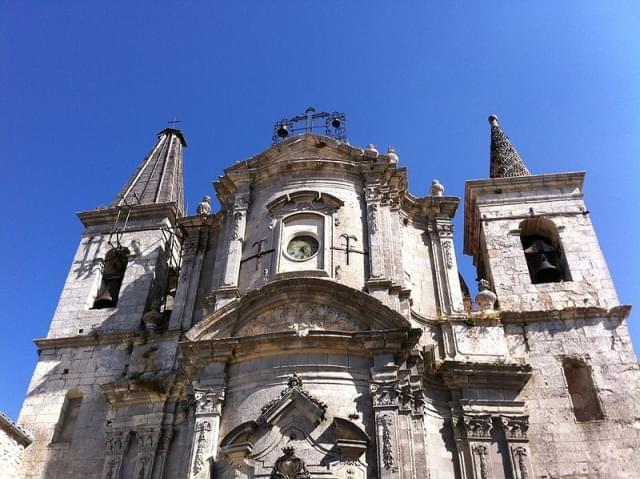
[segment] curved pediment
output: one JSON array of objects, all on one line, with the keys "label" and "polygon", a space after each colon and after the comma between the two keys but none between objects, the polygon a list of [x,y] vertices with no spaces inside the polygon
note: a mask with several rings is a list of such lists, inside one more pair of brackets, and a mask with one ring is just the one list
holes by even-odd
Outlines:
[{"label": "curved pediment", "polygon": [[376,299],[369,295],[330,280],[315,278],[296,278],[276,281],[256,290],[250,292],[208,316],[186,333],[187,338],[192,341],[250,336],[286,332],[296,332],[303,337],[310,331],[324,331],[357,332],[361,331],[411,329],[409,321],[397,312],[392,310]]}]

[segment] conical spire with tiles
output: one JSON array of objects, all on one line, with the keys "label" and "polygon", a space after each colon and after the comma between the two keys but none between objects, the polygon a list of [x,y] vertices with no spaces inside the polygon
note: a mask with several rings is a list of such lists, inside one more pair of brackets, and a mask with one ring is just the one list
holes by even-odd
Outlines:
[{"label": "conical spire with tiles", "polygon": [[180,130],[173,128],[166,128],[158,134],[158,140],[152,149],[125,186],[114,199],[110,206],[157,204],[175,202],[179,215],[183,215],[185,211],[184,206],[183,171],[183,150],[186,145],[185,137]]},{"label": "conical spire with tiles", "polygon": [[496,115],[490,115],[488,119],[491,126],[490,165],[490,178],[496,178],[515,177],[530,176],[530,172],[525,165],[517,151],[511,143],[509,139],[501,129]]}]

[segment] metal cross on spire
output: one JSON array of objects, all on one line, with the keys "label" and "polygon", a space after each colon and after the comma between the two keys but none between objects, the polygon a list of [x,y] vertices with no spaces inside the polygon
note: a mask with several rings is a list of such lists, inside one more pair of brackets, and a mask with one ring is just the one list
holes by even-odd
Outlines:
[{"label": "metal cross on spire", "polygon": [[167,122],[168,123],[170,124],[172,129],[177,129],[177,123],[181,123],[182,121],[177,119],[174,115],[174,119]]}]

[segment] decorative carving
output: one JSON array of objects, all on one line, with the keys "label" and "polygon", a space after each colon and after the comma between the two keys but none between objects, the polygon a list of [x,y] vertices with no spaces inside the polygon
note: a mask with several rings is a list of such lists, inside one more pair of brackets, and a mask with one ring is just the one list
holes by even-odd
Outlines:
[{"label": "decorative carving", "polygon": [[312,211],[319,212],[328,215],[332,214],[345,204],[343,201],[329,194],[311,190],[304,190],[294,192],[280,196],[268,204],[266,206],[272,217],[281,217],[294,212]]},{"label": "decorative carving", "polygon": [[478,445],[474,447],[474,453],[478,456],[480,469],[480,479],[489,479],[488,462],[487,458],[488,454],[487,447],[483,445]]},{"label": "decorative carving", "polygon": [[528,457],[527,450],[523,447],[518,447],[514,450],[517,460],[517,466],[519,470],[520,474],[520,479],[529,479],[528,468]]},{"label": "decorative carving", "polygon": [[444,187],[437,179],[433,179],[435,180],[432,180],[431,189],[431,196],[435,197],[439,197],[443,196],[444,192]]},{"label": "decorative carving", "polygon": [[207,434],[211,429],[211,423],[208,421],[203,421],[197,425],[196,431],[198,435],[196,450],[194,460],[193,470],[194,474],[198,474],[202,471],[205,466],[205,464],[203,456],[206,448],[207,442]]},{"label": "decorative carving", "polygon": [[373,406],[395,406],[398,402],[398,396],[400,392],[396,384],[392,383],[381,384],[375,383],[370,383],[370,390]]},{"label": "decorative carving", "polygon": [[249,204],[249,199],[247,195],[242,195],[244,196],[237,196],[234,203],[234,209],[237,210],[247,209]]},{"label": "decorative carving", "polygon": [[464,416],[462,420],[457,423],[461,426],[461,431],[464,437],[471,439],[485,439],[491,437],[492,421],[490,416]]},{"label": "decorative carving", "polygon": [[321,412],[321,420],[324,419],[324,413],[326,412],[327,406],[325,403],[315,398],[303,389],[303,382],[295,373],[289,378],[287,387],[281,393],[279,397],[270,401],[261,408],[261,414],[265,413],[285,397],[294,391],[302,396],[318,408]]},{"label": "decorative carving", "polygon": [[200,203],[198,204],[197,209],[197,214],[201,216],[205,216],[210,214],[211,210],[211,197],[207,195],[205,195]]},{"label": "decorative carving", "polygon": [[385,414],[378,417],[378,423],[381,428],[382,436],[382,459],[385,469],[390,469],[394,468],[394,461],[391,437],[391,432],[390,428],[393,424],[391,416]]},{"label": "decorative carving", "polygon": [[373,234],[377,233],[377,216],[378,205],[374,203],[368,206],[368,225],[370,233]]},{"label": "decorative carving", "polygon": [[139,468],[137,476],[137,479],[145,479],[150,459],[149,457],[144,456],[139,459]]},{"label": "decorative carving", "polygon": [[116,479],[116,473],[120,460],[117,458],[112,458],[107,461],[107,462],[105,470],[104,479]]},{"label": "decorative carving", "polygon": [[369,185],[365,187],[365,199],[367,203],[380,201],[381,197],[381,193],[380,191],[379,184],[375,183]]},{"label": "decorative carving", "polygon": [[236,334],[240,336],[250,336],[288,330],[297,332],[301,335],[305,335],[310,330],[357,331],[362,329],[357,320],[344,311],[331,306],[307,302],[283,305],[260,314],[245,325],[241,327]]},{"label": "decorative carving", "polygon": [[205,414],[220,414],[221,412],[222,404],[224,400],[224,390],[220,388],[214,389],[195,389],[194,393],[196,404],[196,415]]},{"label": "decorative carving", "polygon": [[448,269],[451,269],[453,266],[453,259],[452,246],[451,242],[447,241],[443,241],[442,246],[444,258],[445,263]]},{"label": "decorative carving", "polygon": [[233,224],[232,239],[234,240],[238,240],[242,239],[240,233],[242,222],[242,220],[244,216],[244,212],[240,211],[236,211],[233,215]]},{"label": "decorative carving", "polygon": [[282,449],[284,455],[277,459],[270,477],[272,479],[310,479],[311,477],[303,461],[295,455],[295,449],[290,446]]},{"label": "decorative carving", "polygon": [[511,417],[501,416],[501,420],[505,434],[506,440],[526,440],[529,425],[528,416],[516,417]]},{"label": "decorative carving", "polygon": [[128,432],[124,431],[108,431],[105,443],[105,447],[108,454],[118,455],[123,454],[126,447],[128,438]]}]

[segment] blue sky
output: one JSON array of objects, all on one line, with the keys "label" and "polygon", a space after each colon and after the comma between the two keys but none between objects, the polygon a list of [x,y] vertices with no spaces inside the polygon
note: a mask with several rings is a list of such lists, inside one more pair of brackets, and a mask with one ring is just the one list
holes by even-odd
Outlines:
[{"label": "blue sky", "polygon": [[[269,148],[273,121],[300,113],[310,104],[321,110],[346,112],[351,144],[396,147],[402,165],[408,166],[412,193],[425,195],[432,178],[438,178],[452,195],[463,196],[465,180],[488,176],[489,114],[495,112],[532,173],[586,170],[586,200],[622,303],[640,305],[640,262],[638,253],[640,188],[640,7],[637,2],[565,1],[512,2],[266,1],[221,2],[199,1],[22,2],[0,0],[0,139],[2,163],[0,250],[4,255],[0,286],[4,332],[0,337],[0,408],[15,419],[38,355],[31,339],[45,336],[82,229],[74,213],[109,203],[155,141],[155,135],[176,115],[187,138],[185,173],[187,200],[191,211],[224,167]],[[468,283],[475,277],[470,258],[462,257],[462,211],[457,218],[457,255]],[[632,312],[630,326],[637,350],[640,343],[637,312]]]}]

